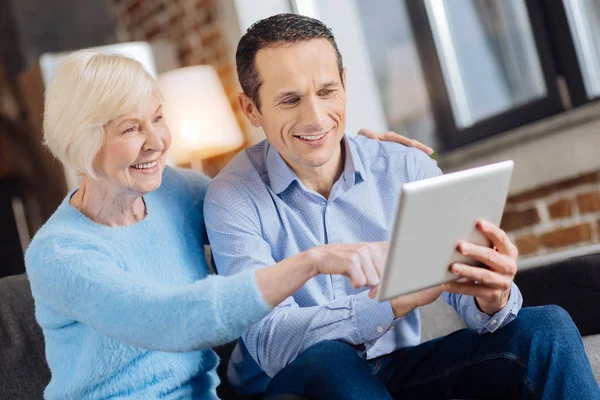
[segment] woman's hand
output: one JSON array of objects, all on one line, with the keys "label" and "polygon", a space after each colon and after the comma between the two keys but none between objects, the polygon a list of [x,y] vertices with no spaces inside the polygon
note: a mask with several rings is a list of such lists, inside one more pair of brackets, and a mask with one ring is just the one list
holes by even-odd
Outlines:
[{"label": "woman's hand", "polygon": [[386,242],[373,242],[369,243],[347,244],[335,244],[318,246],[310,250],[314,260],[315,270],[315,274],[338,274],[343,275],[349,278],[351,285],[355,288],[366,286],[372,287],[369,296],[373,298],[376,292],[376,288],[379,283],[381,274],[386,260],[388,243]]},{"label": "woman's hand", "polygon": [[[386,141],[399,143],[409,147],[414,147],[424,152],[430,156],[435,152],[431,147],[425,145],[417,140],[408,138],[392,131],[388,131],[381,133],[376,132],[364,128],[359,130],[358,134],[374,140]],[[434,160],[433,161],[437,163],[438,163]]]}]

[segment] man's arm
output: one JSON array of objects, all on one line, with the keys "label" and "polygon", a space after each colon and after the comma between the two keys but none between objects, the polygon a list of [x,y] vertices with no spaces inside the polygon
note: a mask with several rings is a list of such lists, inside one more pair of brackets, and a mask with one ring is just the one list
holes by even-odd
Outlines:
[{"label": "man's arm", "polygon": [[[369,293],[365,291],[357,295],[344,297],[320,306],[306,307],[299,307],[293,297],[289,297],[260,322],[248,330],[243,338],[249,352],[265,372],[272,376],[289,363],[300,353],[313,344],[326,340],[340,340],[357,345],[373,341],[385,333],[392,324],[394,317],[389,301],[380,303],[369,297]],[[263,271],[271,266],[280,264],[290,259],[276,263],[271,254],[271,248],[262,236],[260,222],[249,201],[240,192],[240,188],[223,181],[216,181],[212,183],[205,201],[205,218],[210,241],[218,273],[228,275],[248,270]],[[328,262],[330,252],[342,247],[355,245],[327,245],[314,248],[329,249],[320,258],[326,263],[336,263],[332,260]],[[382,249],[380,264],[384,262],[385,253]],[[280,284],[284,284],[287,278],[283,275],[280,279]]]}]

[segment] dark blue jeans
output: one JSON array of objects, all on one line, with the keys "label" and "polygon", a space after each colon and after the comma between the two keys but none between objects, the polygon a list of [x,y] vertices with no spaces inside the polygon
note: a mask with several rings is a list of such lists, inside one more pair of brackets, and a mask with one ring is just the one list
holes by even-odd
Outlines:
[{"label": "dark blue jeans", "polygon": [[595,380],[578,331],[568,313],[558,306],[523,308],[517,318],[505,327],[492,334],[480,335],[468,330],[461,330],[444,337],[412,347],[398,350],[390,354],[368,361],[354,348],[341,342],[323,342],[310,347],[273,378],[266,391],[265,398],[282,394],[297,395],[312,399],[355,399],[359,400],[378,399],[424,399],[499,398],[546,399],[600,399],[600,388]]}]

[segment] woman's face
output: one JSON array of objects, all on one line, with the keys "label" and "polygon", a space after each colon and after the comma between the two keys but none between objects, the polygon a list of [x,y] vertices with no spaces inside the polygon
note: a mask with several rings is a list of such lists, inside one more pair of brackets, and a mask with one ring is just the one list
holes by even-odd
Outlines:
[{"label": "woman's face", "polygon": [[151,93],[137,111],[123,115],[111,121],[104,126],[105,138],[104,143],[94,162],[95,169],[100,179],[111,187],[112,191],[143,195],[155,190],[160,186],[166,161],[166,153],[171,143],[171,137],[170,132],[163,118],[162,106],[156,97]]}]

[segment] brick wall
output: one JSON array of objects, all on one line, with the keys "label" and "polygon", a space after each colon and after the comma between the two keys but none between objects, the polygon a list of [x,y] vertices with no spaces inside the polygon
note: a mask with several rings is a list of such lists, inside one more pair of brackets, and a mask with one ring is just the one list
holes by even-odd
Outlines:
[{"label": "brick wall", "polygon": [[[120,42],[135,41],[151,41],[157,39],[167,39],[176,49],[181,66],[186,66],[206,64],[215,66],[239,122],[245,118],[237,103],[237,78],[234,61],[231,57],[218,5],[217,0],[108,0],[116,21],[117,37]],[[233,152],[203,162],[204,172],[213,177],[237,152]],[[242,129],[246,126],[240,122]]]},{"label": "brick wall", "polygon": [[596,172],[553,184],[513,196],[508,199],[501,225],[518,247],[521,255],[525,257],[544,254],[600,242],[600,174]]}]

